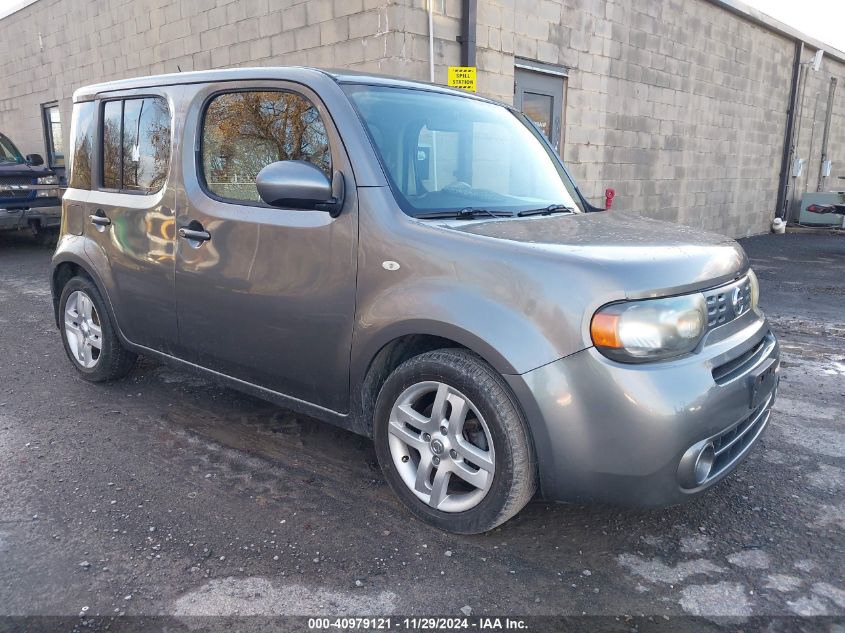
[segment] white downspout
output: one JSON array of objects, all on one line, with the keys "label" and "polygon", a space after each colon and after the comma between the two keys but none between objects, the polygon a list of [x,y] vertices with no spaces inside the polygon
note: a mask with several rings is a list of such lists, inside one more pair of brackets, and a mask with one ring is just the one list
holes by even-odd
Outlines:
[{"label": "white downspout", "polygon": [[429,50],[430,82],[434,83],[435,79],[434,58],[434,42],[433,19],[433,8],[434,0],[428,0],[428,20],[429,42]]}]

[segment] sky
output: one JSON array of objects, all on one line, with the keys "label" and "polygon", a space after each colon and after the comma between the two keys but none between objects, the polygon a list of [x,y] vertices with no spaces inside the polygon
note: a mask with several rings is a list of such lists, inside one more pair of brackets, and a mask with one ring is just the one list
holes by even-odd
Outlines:
[{"label": "sky", "polygon": [[[808,35],[841,51],[845,51],[845,1],[841,0],[741,0],[747,4],[787,24]],[[32,2],[34,0],[0,0],[0,17],[13,10]],[[75,0],[64,0],[70,2]]]},{"label": "sky", "polygon": [[828,45],[845,52],[845,3],[841,0],[742,0],[747,4],[792,27]]}]

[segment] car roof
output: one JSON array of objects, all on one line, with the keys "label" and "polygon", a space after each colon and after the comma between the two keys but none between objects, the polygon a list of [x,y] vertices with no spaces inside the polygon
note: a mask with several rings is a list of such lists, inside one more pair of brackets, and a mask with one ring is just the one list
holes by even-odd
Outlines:
[{"label": "car roof", "polygon": [[94,84],[82,87],[75,91],[73,97],[74,102],[92,100],[102,93],[143,88],[150,88],[177,85],[243,80],[284,80],[301,81],[309,79],[330,78],[340,84],[360,84],[421,89],[472,98],[493,103],[498,102],[467,92],[431,83],[403,79],[386,75],[345,70],[329,70],[310,67],[278,66],[274,67],[246,67],[173,73],[138,77]]}]

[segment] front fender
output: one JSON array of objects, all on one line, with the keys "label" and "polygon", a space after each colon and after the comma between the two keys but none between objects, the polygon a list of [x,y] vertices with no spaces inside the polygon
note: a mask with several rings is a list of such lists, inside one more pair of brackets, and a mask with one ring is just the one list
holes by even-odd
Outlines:
[{"label": "front fender", "polygon": [[365,306],[359,306],[353,341],[352,367],[354,384],[365,375],[370,362],[383,347],[395,339],[409,335],[431,335],[451,340],[475,352],[502,374],[521,374],[537,367],[540,363],[538,359],[556,357],[556,350],[540,329],[520,311],[496,301],[475,289],[450,283],[445,280],[432,280],[428,279],[405,285],[388,287]]}]

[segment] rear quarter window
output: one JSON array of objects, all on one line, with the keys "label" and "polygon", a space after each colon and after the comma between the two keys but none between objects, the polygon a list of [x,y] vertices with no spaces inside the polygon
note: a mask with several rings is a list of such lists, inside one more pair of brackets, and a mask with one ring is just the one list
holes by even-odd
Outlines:
[{"label": "rear quarter window", "polygon": [[94,122],[95,106],[94,102],[74,103],[71,126],[72,152],[70,162],[70,174],[68,186],[72,188],[83,189],[91,189],[92,183],[92,174],[94,139]]}]

